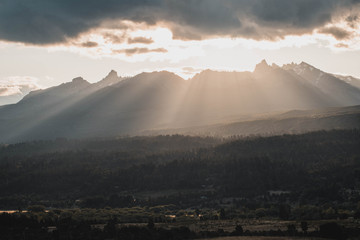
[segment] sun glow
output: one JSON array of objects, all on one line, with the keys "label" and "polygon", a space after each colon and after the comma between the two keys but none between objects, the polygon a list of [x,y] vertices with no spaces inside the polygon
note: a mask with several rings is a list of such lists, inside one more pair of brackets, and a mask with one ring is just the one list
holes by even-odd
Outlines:
[{"label": "sun glow", "polygon": [[[78,53],[93,58],[98,58],[109,57],[131,62],[146,61],[156,62],[159,61],[167,61],[174,63],[194,57],[206,57],[209,51],[237,48],[268,50],[277,50],[283,48],[299,48],[313,44],[323,47],[327,47],[337,51],[341,51],[350,48],[359,48],[358,43],[352,37],[350,41],[345,40],[340,41],[331,36],[315,31],[311,34],[297,35],[290,35],[275,41],[265,40],[258,41],[258,40],[239,38],[217,38],[202,40],[193,40],[189,41],[174,39],[171,30],[165,27],[157,26],[147,28],[123,29],[101,28],[95,29],[83,34],[78,38],[69,40],[66,44],[59,44],[48,47],[49,51],[68,51]],[[358,39],[359,32],[353,34]],[[223,56],[228,59],[231,56]],[[232,52],[227,54],[233,54]]]},{"label": "sun glow", "polygon": [[[345,20],[339,21],[323,27],[328,28],[339,28],[351,33],[351,37],[341,39],[334,37],[334,34],[326,33],[320,29],[316,29],[311,33],[300,35],[290,35],[274,40],[258,40],[235,37],[231,38],[226,36],[200,40],[184,40],[174,38],[172,31],[164,24],[152,25],[152,26],[134,23],[118,23],[121,25],[102,25],[76,37],[67,39],[64,43],[58,43],[44,46],[22,43],[0,41],[0,49],[8,49],[49,52],[54,56],[58,54],[63,56],[67,53],[74,56],[82,56],[91,61],[113,61],[116,69],[115,61],[121,61],[122,66],[126,63],[126,67],[121,67],[121,75],[133,75],[144,71],[167,70],[174,72],[186,79],[190,77],[204,69],[210,69],[224,71],[252,71],[257,63],[265,57],[271,63],[281,64],[292,61],[305,61],[304,56],[308,56],[313,59],[316,57],[314,52],[309,49],[316,49],[320,51],[326,51],[330,54],[344,54],[360,49],[360,39],[359,24],[350,28]],[[88,80],[93,81],[98,80],[95,73],[89,74]],[[303,56],[298,55],[301,49],[306,49]],[[348,72],[344,67],[335,71]],[[46,82],[43,76],[37,76],[42,82]],[[189,66],[195,70],[188,71]],[[30,75],[26,71],[23,75]],[[8,61],[9,57],[3,57]],[[356,72],[351,74],[358,76]],[[69,75],[66,79],[73,77]],[[57,79],[52,82],[61,81]]]}]

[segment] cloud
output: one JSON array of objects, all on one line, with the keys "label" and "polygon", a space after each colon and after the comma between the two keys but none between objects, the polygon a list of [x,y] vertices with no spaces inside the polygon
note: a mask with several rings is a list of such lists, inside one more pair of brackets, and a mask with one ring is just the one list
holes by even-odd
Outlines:
[{"label": "cloud", "polygon": [[358,26],[360,22],[360,17],[356,14],[352,15],[350,15],[345,19],[349,27],[354,28],[352,29],[356,29]]},{"label": "cloud", "polygon": [[128,40],[128,44],[133,44],[137,43],[146,44],[150,44],[154,42],[151,38],[141,37],[136,37],[134,38],[129,38]]},{"label": "cloud", "polygon": [[175,72],[179,75],[183,77],[184,79],[188,79],[192,77],[196,74],[199,73],[205,69],[200,68],[196,68],[190,67],[186,66],[188,67],[183,67],[180,69],[173,72]]},{"label": "cloud", "polygon": [[319,33],[328,34],[332,35],[335,39],[340,40],[342,40],[350,38],[352,34],[353,33],[339,27],[333,26],[331,27],[326,27],[319,30]]},{"label": "cloud", "polygon": [[127,56],[131,56],[137,54],[142,54],[154,52],[160,53],[164,53],[168,51],[167,50],[163,48],[157,48],[153,49],[145,48],[130,48],[126,49],[114,50],[113,53],[118,54],[120,53],[121,54],[125,53]]},{"label": "cloud", "polygon": [[336,46],[334,47],[339,48],[346,48],[346,49],[350,47],[348,44],[342,43],[338,43],[334,45]]},{"label": "cloud", "polygon": [[81,46],[87,48],[97,47],[98,45],[98,43],[97,42],[89,41],[88,41],[83,43],[82,42]]},{"label": "cloud", "polygon": [[[160,25],[168,27],[173,33],[174,38],[186,40],[196,40],[222,36],[237,37],[255,39],[267,39],[274,40],[289,35],[309,33],[316,29],[322,28],[333,21],[340,15],[354,16],[351,12],[359,6],[360,0],[290,0],[189,0],[185,1],[171,0],[139,0],[125,1],[109,0],[105,1],[91,0],[36,0],[32,1],[24,0],[1,0],[0,5],[0,38],[3,40],[41,45],[67,42],[71,38],[75,38],[89,30],[105,26],[124,29],[128,28],[123,22],[143,23],[149,26]],[[351,22],[357,21],[357,17],[351,17],[347,20]],[[122,40],[121,36],[118,40]]]},{"label": "cloud", "polygon": [[4,97],[16,95],[24,96],[25,95],[31,91],[36,90],[41,88],[41,86],[37,83],[38,79],[34,77],[26,76],[11,76],[13,77],[9,77],[2,79],[0,79],[0,97]]},{"label": "cloud", "polygon": [[116,44],[120,44],[125,42],[126,37],[127,37],[125,33],[121,34],[115,34],[106,32],[106,33],[103,34],[104,39],[105,39],[109,42]]},{"label": "cloud", "polygon": [[48,44],[64,42],[69,38],[75,37],[84,32],[98,26],[109,19],[115,19],[128,20],[138,22],[144,21],[149,23],[153,22],[152,18],[153,11],[146,9],[160,2],[155,0],[151,1],[143,0],[125,1],[107,0],[109,1],[87,0],[55,0],[51,1],[45,0],[36,0],[32,1],[22,0],[2,0],[0,3],[0,35],[3,40],[36,44]]}]

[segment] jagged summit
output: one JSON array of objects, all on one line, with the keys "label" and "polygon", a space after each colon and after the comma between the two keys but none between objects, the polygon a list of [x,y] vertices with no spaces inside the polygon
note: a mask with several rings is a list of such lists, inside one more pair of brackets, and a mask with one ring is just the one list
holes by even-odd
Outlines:
[{"label": "jagged summit", "polygon": [[292,69],[297,66],[299,65],[293,62],[290,63],[286,64],[283,64],[282,68],[286,70],[288,70]]},{"label": "jagged summit", "polygon": [[111,70],[107,76],[104,78],[113,77],[118,77],[118,75],[116,71],[115,70]]},{"label": "jagged summit", "polygon": [[254,72],[260,72],[267,71],[271,68],[268,64],[264,58],[261,62],[256,65]]},{"label": "jagged summit", "polygon": [[119,79],[121,77],[119,77],[117,72],[115,70],[111,70],[106,77],[102,79],[102,81],[106,80],[105,81],[109,80],[111,81],[115,80],[115,81]]},{"label": "jagged summit", "polygon": [[294,63],[288,64],[284,64],[282,68],[286,70],[291,70],[297,73],[297,74],[301,74],[308,71],[313,72],[311,71],[318,70],[318,69],[307,63],[303,61],[299,64]]},{"label": "jagged summit", "polygon": [[308,63],[303,61],[302,62],[298,64],[293,62],[292,62],[288,64],[284,64],[282,67],[285,69],[291,69],[297,67],[309,67],[316,68],[314,67]]},{"label": "jagged summit", "polygon": [[102,88],[100,87],[110,86],[115,84],[122,80],[122,78],[118,76],[118,74],[115,70],[111,70],[105,78],[104,78],[100,81],[95,84],[97,87]]},{"label": "jagged summit", "polygon": [[297,64],[293,62],[289,64],[285,64],[281,67],[285,70],[292,70],[298,74],[300,74],[305,71],[309,71],[318,70],[318,69],[311,65],[303,61],[301,63]]},{"label": "jagged summit", "polygon": [[264,59],[258,64],[262,64],[268,66],[268,64],[266,60]]}]

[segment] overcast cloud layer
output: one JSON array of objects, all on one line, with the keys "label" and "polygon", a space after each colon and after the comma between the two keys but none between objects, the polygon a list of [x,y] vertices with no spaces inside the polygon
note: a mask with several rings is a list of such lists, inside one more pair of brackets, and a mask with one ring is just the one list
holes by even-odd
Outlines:
[{"label": "overcast cloud layer", "polygon": [[[315,29],[319,29],[334,21],[340,16],[348,20],[350,26],[359,20],[356,9],[360,4],[360,0],[226,0],[189,0],[185,1],[175,0],[107,0],[103,1],[95,0],[0,0],[0,40],[38,44],[45,44],[64,43],[69,38],[75,37],[82,33],[107,24],[125,20],[150,25],[160,24],[171,29],[175,38],[190,40],[222,36],[239,37],[255,39],[274,39],[292,34],[310,33]],[[338,29],[325,28],[323,32],[333,34],[338,38],[346,37],[346,33]],[[127,28],[122,24],[112,24],[111,27],[120,28]]]}]

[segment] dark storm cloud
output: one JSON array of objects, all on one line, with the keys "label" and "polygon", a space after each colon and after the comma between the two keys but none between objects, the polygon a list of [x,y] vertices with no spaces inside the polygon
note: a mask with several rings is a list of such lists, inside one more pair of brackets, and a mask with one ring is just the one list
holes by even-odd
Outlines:
[{"label": "dark storm cloud", "polygon": [[[242,28],[242,24],[239,20],[237,10],[233,8],[233,3],[237,0],[227,0],[223,1],[219,0],[189,0],[185,1],[167,0],[164,7],[166,10],[165,18],[170,20],[169,24],[173,31],[174,37],[184,39],[192,39],[199,40],[210,35],[232,35],[232,32]],[[245,5],[252,0],[243,1]]]},{"label": "dark storm cloud", "polygon": [[360,17],[358,15],[354,14],[355,15],[350,15],[345,19],[349,27],[354,28],[356,28],[360,21]]},{"label": "dark storm cloud", "polygon": [[63,42],[69,37],[75,37],[79,34],[90,29],[98,26],[104,21],[114,19],[123,19],[141,22],[142,21],[150,23],[154,23],[153,14],[155,12],[150,9],[153,6],[159,6],[160,1],[154,0],[149,1],[145,0],[124,0],[120,1],[114,0],[107,0],[103,1],[95,0],[31,0],[0,0],[0,39],[21,42],[37,44],[45,44]]},{"label": "dark storm cloud", "polygon": [[149,25],[160,23],[167,25],[174,32],[174,37],[184,39],[201,39],[216,36],[222,36],[243,37],[257,39],[269,39],[284,36],[288,34],[299,34],[312,31],[316,28],[320,28],[331,21],[338,13],[359,4],[359,0],[257,0],[145,0],[108,0],[102,1],[94,0],[0,0],[0,39],[36,44],[48,44],[66,42],[68,38],[75,37],[82,33],[99,26],[105,22],[109,23],[115,20],[125,20],[145,23]]},{"label": "dark storm cloud", "polygon": [[285,26],[301,28],[311,28],[316,26],[321,25],[331,20],[332,14],[336,7],[338,1],[328,0],[293,0],[289,1],[279,0],[255,0],[253,5],[251,7],[251,11],[254,17],[263,24],[268,25],[276,24],[283,27]]}]

